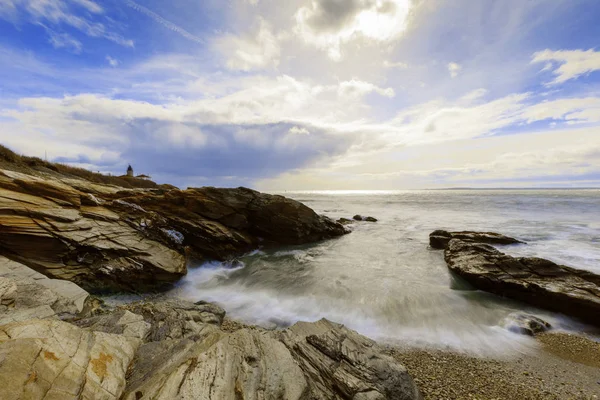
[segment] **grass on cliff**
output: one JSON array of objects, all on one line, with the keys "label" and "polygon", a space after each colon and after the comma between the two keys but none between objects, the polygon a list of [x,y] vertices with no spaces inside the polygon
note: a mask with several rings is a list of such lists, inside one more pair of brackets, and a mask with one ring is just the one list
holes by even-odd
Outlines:
[{"label": "grass on cliff", "polygon": [[85,169],[71,166],[65,164],[48,162],[38,157],[33,157],[20,155],[0,144],[0,168],[14,170],[20,172],[30,173],[34,171],[49,172],[54,173],[68,177],[77,177],[95,183],[115,185],[126,188],[155,188],[160,186],[154,182],[147,180],[135,178],[111,176],[93,172]]}]

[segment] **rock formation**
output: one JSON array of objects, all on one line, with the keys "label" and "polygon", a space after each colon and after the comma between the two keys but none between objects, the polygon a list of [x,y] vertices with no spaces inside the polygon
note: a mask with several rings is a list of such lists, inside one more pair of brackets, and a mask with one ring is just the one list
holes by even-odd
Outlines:
[{"label": "rock formation", "polygon": [[478,243],[482,243],[502,245],[519,244],[524,243],[514,238],[491,232],[475,232],[471,231],[451,232],[440,230],[436,230],[430,234],[429,238],[430,242],[430,247],[434,249],[445,249],[448,245],[451,239],[459,239],[467,242]]},{"label": "rock formation", "polygon": [[[177,300],[158,300],[124,305],[110,311],[104,310],[94,315],[84,312],[70,322],[58,320],[56,314],[0,325],[0,392],[3,400],[32,399],[222,399],[226,400],[249,399],[354,399],[421,399],[419,391],[405,368],[372,341],[340,325],[324,320],[313,323],[299,323],[283,331],[272,331],[240,325],[240,329],[221,330],[225,312],[219,306],[202,302],[196,304]],[[58,295],[66,297],[59,289]]]},{"label": "rock formation", "polygon": [[445,260],[450,270],[464,279],[476,288],[531,304],[541,308],[563,313],[600,327],[600,276],[590,272],[556,264],[548,260],[537,258],[514,257],[504,254],[488,244],[475,243],[458,239],[451,239],[444,253]]},{"label": "rock formation", "polygon": [[533,315],[522,313],[512,313],[506,317],[504,323],[504,327],[510,331],[521,334],[533,336],[538,333],[545,332],[551,328],[551,324]]},{"label": "rock formation", "polygon": [[113,186],[97,184],[78,179],[34,176],[12,171],[0,170],[0,254],[22,263],[49,277],[72,281],[91,291],[108,290],[123,290],[139,292],[166,286],[180,279],[186,272],[186,257],[224,260],[263,245],[300,244],[334,237],[347,233],[343,226],[313,211],[299,202],[280,196],[264,194],[246,188],[230,189],[205,188],[184,190],[174,189],[125,189]]},{"label": "rock formation", "polygon": [[370,216],[366,216],[356,215],[354,217],[353,215],[353,220],[358,221],[375,222],[379,221],[375,218]]}]

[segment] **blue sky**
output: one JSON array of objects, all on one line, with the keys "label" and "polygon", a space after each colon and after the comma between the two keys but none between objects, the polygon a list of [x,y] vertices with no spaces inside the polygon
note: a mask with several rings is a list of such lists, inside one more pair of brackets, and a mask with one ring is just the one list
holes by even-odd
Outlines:
[{"label": "blue sky", "polygon": [[468,0],[176,0],[170,1],[0,0],[0,141],[17,151],[112,174],[123,173],[128,164],[159,181],[185,186],[248,186],[266,190],[353,189],[400,189],[445,187],[550,186],[600,186],[600,23],[600,4],[594,0],[484,0],[475,2]]}]

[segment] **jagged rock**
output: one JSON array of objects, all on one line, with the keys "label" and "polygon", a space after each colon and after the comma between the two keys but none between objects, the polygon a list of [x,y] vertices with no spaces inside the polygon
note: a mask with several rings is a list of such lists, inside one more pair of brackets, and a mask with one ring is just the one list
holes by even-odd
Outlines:
[{"label": "jagged rock", "polygon": [[600,276],[590,272],[556,264],[548,260],[537,258],[518,258],[507,255],[488,245],[468,242],[453,238],[449,243],[444,254],[446,262],[450,270],[460,276],[476,288],[531,304],[546,309],[563,313],[600,327]]},{"label": "jagged rock", "polygon": [[64,318],[77,316],[82,313],[89,298],[89,294],[72,282],[61,280],[51,279],[21,264],[12,261],[0,256],[0,325],[12,322],[21,321],[33,318],[42,318],[59,317]]},{"label": "jagged rock", "polygon": [[471,231],[451,232],[440,230],[436,230],[430,234],[429,238],[430,240],[430,247],[434,249],[445,249],[451,239],[459,239],[467,242],[506,245],[524,243],[514,238],[491,232],[475,232]]},{"label": "jagged rock", "polygon": [[521,313],[512,313],[505,318],[504,325],[505,328],[512,332],[531,336],[548,330],[551,328],[551,324],[533,315]]},{"label": "jagged rock", "polygon": [[119,399],[125,385],[126,371],[141,340],[118,335],[87,331],[65,322],[49,319],[51,320],[31,320],[0,326],[0,386],[3,400],[38,399]]},{"label": "jagged rock", "polygon": [[244,328],[227,333],[215,328],[178,340],[167,339],[142,345],[137,353],[123,398],[128,399],[212,399],[344,399],[420,399],[418,389],[402,365],[383,353],[375,343],[340,325],[323,320],[315,323],[299,323],[283,332]]},{"label": "jagged rock", "polygon": [[214,304],[202,302],[196,304],[180,300],[171,299],[153,302],[140,302],[132,303],[118,307],[114,312],[76,321],[75,322],[78,326],[109,333],[115,333],[138,337],[150,342],[156,342],[168,339],[180,339],[199,334],[206,329],[208,325],[220,327],[226,312],[220,307]]},{"label": "jagged rock", "polygon": [[375,218],[370,216],[364,217],[366,216],[356,215],[352,218],[356,221],[376,222],[379,221]]},{"label": "jagged rock", "polygon": [[264,194],[246,188],[230,189],[205,188],[182,190],[171,188],[129,190],[67,178],[45,178],[1,170],[0,179],[0,254],[22,263],[50,277],[73,281],[89,291],[122,290],[137,292],[167,287],[186,273],[186,257],[224,260],[246,252],[260,245],[279,244],[299,244],[330,238],[348,233],[342,225],[316,213],[301,203],[284,197]]},{"label": "jagged rock", "polygon": [[337,222],[341,224],[344,225],[352,224],[354,221],[350,219],[345,218],[341,218],[336,221]]},{"label": "jagged rock", "polygon": [[326,217],[318,215],[311,209],[299,202],[277,195],[264,194],[247,188],[225,189],[207,187],[184,190],[173,190],[162,194],[136,192],[134,196],[120,198],[122,200],[137,205],[148,211],[159,213],[165,219],[167,224],[183,234],[185,245],[189,246],[199,255],[222,259],[245,252],[260,244],[296,245],[336,237],[347,233],[343,226]]},{"label": "jagged rock", "polygon": [[376,343],[341,325],[323,319],[314,323],[299,322],[282,333],[281,338],[299,364],[307,379],[312,399],[390,399],[407,400],[421,398],[417,387],[405,368],[390,356],[384,354],[382,350]]},{"label": "jagged rock", "polygon": [[147,287],[154,287],[178,280],[187,270],[184,256],[160,243],[147,238],[109,210],[99,207],[81,207],[79,192],[63,183],[54,181],[40,182],[41,178],[6,172],[0,174],[0,252],[50,277],[72,281],[87,289],[95,290],[110,289],[134,289],[141,290]]}]

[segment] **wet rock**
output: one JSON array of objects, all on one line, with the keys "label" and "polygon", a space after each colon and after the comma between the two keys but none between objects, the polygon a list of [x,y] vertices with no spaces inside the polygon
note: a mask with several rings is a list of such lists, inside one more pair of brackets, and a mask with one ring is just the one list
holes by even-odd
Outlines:
[{"label": "wet rock", "polygon": [[537,258],[511,257],[486,244],[474,243],[452,238],[443,254],[450,270],[460,276],[476,288],[531,304],[541,308],[563,313],[600,327],[600,276],[590,272],[556,264],[548,260]]},{"label": "wet rock", "polygon": [[350,219],[345,218],[341,218],[336,221],[337,222],[343,225],[347,225],[353,223],[354,221]]},{"label": "wet rock", "polygon": [[468,242],[502,245],[506,245],[524,243],[514,238],[491,232],[475,232],[471,231],[451,232],[440,230],[436,230],[430,234],[429,238],[430,240],[430,247],[434,249],[445,249],[451,239],[459,239]]},{"label": "wet rock", "polygon": [[375,222],[379,221],[376,218],[369,216],[354,215],[353,220],[358,221]]},{"label": "wet rock", "polygon": [[504,323],[504,327],[510,331],[516,333],[532,336],[538,333],[544,332],[551,329],[551,324],[531,314],[517,313],[513,313],[506,317]]}]

